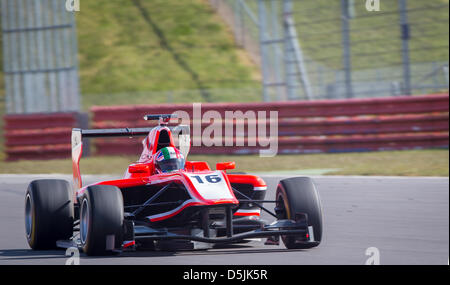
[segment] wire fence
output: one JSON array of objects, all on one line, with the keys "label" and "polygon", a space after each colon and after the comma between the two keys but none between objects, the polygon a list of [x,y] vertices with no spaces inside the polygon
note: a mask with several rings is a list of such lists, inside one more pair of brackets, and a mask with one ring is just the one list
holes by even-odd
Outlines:
[{"label": "wire fence", "polygon": [[8,113],[54,112],[61,111],[75,111],[79,109],[79,95],[77,45],[74,14],[66,10],[65,1],[59,0],[0,0],[0,4],[3,51],[3,68],[5,87],[5,105]]},{"label": "wire fence", "polygon": [[[449,32],[449,1],[435,0],[424,1],[416,0],[380,0],[379,11],[373,10],[369,11],[365,1],[345,0],[210,0],[211,4],[233,29],[237,43],[249,52],[256,63],[261,65],[268,64],[267,80],[273,84],[268,100],[305,99],[309,98],[301,86],[308,83],[313,99],[392,96],[438,92],[448,90]],[[302,56],[302,64],[307,77],[307,82],[298,81],[299,86],[293,98],[287,94],[285,86],[289,84],[289,69],[278,65],[286,65],[286,41],[276,39],[286,39],[286,2],[292,2],[289,14],[295,27],[297,39]]]}]

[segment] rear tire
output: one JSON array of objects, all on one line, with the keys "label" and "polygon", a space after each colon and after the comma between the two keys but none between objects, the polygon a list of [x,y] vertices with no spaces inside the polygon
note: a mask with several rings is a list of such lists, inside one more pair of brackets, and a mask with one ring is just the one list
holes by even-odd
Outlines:
[{"label": "rear tire", "polygon": [[70,184],[66,180],[47,179],[45,180],[35,180],[30,183],[27,190],[25,200],[25,227],[27,240],[30,247],[35,250],[55,249],[57,240],[69,239],[73,234],[73,223],[74,215],[73,204],[71,200],[72,192]]},{"label": "rear tire", "polygon": [[322,237],[322,211],[320,199],[317,191],[311,179],[307,177],[296,177],[285,179],[280,181],[276,192],[277,208],[276,210],[278,219],[290,219],[294,220],[296,213],[306,213],[308,216],[308,226],[313,226],[314,242],[302,242],[296,241],[296,236],[282,236],[283,242],[288,249],[305,249],[315,247],[320,244]]},{"label": "rear tire", "polygon": [[115,249],[119,249],[122,245],[123,239],[123,228],[124,210],[122,193],[118,187],[107,185],[95,185],[87,188],[80,201],[80,238],[83,250],[88,255],[94,256],[97,255],[108,255],[113,254]]}]

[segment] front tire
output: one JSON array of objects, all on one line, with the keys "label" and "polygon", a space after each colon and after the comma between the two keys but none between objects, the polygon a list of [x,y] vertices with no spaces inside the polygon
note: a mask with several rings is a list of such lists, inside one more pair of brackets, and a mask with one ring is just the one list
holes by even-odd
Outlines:
[{"label": "front tire", "polygon": [[277,203],[276,208],[278,219],[295,219],[296,213],[306,213],[308,217],[308,225],[313,227],[314,241],[309,242],[299,241],[298,242],[296,236],[282,236],[283,242],[288,249],[305,249],[315,247],[320,244],[322,237],[322,209],[320,199],[317,191],[311,179],[307,177],[295,177],[281,180],[277,188],[276,195],[276,199]]},{"label": "front tire", "polygon": [[110,255],[117,249],[121,247],[123,239],[123,228],[124,210],[122,193],[118,187],[107,185],[95,185],[87,188],[80,201],[80,239],[83,250],[87,255]]},{"label": "front tire", "polygon": [[74,215],[73,204],[71,200],[72,189],[67,181],[63,180],[44,179],[46,180],[36,180],[31,182],[28,187],[25,198],[25,228],[28,245],[33,249],[38,250],[55,249],[57,240],[69,239],[73,234],[73,223]]}]

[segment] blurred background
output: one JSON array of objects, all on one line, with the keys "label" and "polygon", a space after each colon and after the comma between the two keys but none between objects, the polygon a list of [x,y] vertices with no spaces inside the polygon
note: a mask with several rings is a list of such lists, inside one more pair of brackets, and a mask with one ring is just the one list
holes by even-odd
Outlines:
[{"label": "blurred background", "polygon": [[[79,0],[79,11],[73,11],[75,1],[55,0],[1,0],[0,64],[3,68],[0,74],[0,114],[5,116],[0,129],[1,145],[0,150],[3,167],[7,170],[6,160],[67,157],[71,150],[62,146],[67,134],[64,128],[100,124],[92,108],[103,106],[146,105],[203,102],[208,103],[231,102],[273,102],[293,101],[292,106],[306,102],[376,98],[401,98],[442,93],[446,99],[433,104],[448,105],[449,21],[449,0],[379,0],[379,12],[374,1],[345,0]],[[397,130],[401,136],[416,131],[439,137],[439,142],[398,145],[398,139],[377,147],[376,150],[412,149],[433,147],[448,148],[448,107],[421,110],[421,114],[441,116],[428,129],[414,125],[424,121],[418,119],[407,127],[410,132]],[[357,144],[352,147],[339,148],[335,151],[316,151],[297,146],[288,149],[290,153],[363,151],[375,149]],[[77,113],[73,118],[31,117],[26,115],[66,114]],[[310,134],[320,138],[347,134],[334,131]],[[37,129],[48,131],[41,143],[31,144],[23,141],[39,141]],[[295,119],[325,118],[329,121],[327,114],[319,113]],[[71,122],[61,125],[53,124],[53,130],[46,130],[57,120]],[[56,149],[59,155],[51,156],[42,155]],[[376,133],[374,124],[364,135]],[[355,115],[385,115],[359,112]],[[300,140],[308,134],[296,133]],[[51,146],[51,141],[59,141],[58,146]],[[393,104],[394,100],[376,105]]]}]

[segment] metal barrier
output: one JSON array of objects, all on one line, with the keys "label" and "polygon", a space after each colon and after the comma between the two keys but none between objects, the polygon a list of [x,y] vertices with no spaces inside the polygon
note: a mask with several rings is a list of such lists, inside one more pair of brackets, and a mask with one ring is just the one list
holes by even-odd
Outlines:
[{"label": "metal barrier", "polygon": [[[71,151],[71,130],[75,127],[87,127],[87,115],[74,112],[68,113],[29,114],[4,115],[5,127],[5,142],[7,158],[8,161],[24,159],[49,159],[70,157]],[[88,146],[85,151],[88,151]]]},{"label": "metal barrier", "polygon": [[[388,98],[337,100],[298,101],[263,103],[206,103],[201,105],[201,115],[208,111],[217,111],[223,118],[226,111],[278,111],[278,153],[352,152],[359,151],[394,150],[439,147],[448,147],[449,113],[449,94],[433,94],[422,96],[411,96]],[[161,113],[172,113],[176,111],[185,111],[193,118],[193,104],[162,104],[156,105],[113,106],[90,108],[93,115],[92,127],[98,128],[140,127],[149,125],[141,119],[144,114]],[[142,147],[139,139],[99,139],[95,140],[96,154],[103,155],[138,154]],[[245,142],[245,146],[234,146],[192,147],[191,154],[234,154],[257,153],[261,148],[257,146],[249,146]],[[223,126],[230,123],[234,125],[233,137],[236,138],[236,125],[243,122],[223,122]],[[201,122],[202,131],[211,123]],[[247,127],[244,132],[238,136],[247,136]],[[266,131],[270,128],[267,124]]]},{"label": "metal barrier", "polygon": [[[345,152],[449,147],[449,94],[435,94],[434,95],[368,99],[302,101],[263,103],[206,103],[201,105],[201,115],[208,111],[216,111],[224,118],[226,111],[240,111],[244,113],[248,111],[278,111],[278,153],[300,153]],[[73,127],[87,128],[87,114],[73,113],[25,114],[8,115],[4,116],[7,160],[32,159],[49,159],[70,157],[70,134]],[[142,120],[142,115],[156,113],[172,113],[176,111],[185,111],[193,119],[193,104],[163,104],[156,105],[112,106],[91,108],[93,119],[90,128],[144,127],[152,123]],[[222,121],[222,130],[230,123],[233,127],[233,146],[192,147],[191,154],[235,154],[258,153],[262,147],[248,145],[249,137],[248,124],[258,122],[249,120]],[[133,138],[95,139],[96,155],[138,155],[142,147],[140,139]],[[198,122],[202,132],[210,124],[209,120]],[[236,146],[236,138],[243,138],[244,146]],[[85,144],[84,155],[89,154],[89,147]],[[270,126],[267,122],[265,133],[269,134]],[[236,127],[244,125],[239,133]],[[225,137],[221,140],[224,146]]]}]

